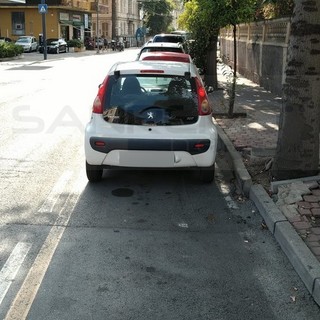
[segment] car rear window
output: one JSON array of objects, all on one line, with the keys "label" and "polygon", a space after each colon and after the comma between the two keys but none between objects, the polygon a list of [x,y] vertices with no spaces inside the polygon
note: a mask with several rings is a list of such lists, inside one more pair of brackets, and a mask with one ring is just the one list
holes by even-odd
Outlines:
[{"label": "car rear window", "polygon": [[133,125],[148,125],[161,126],[194,124],[198,119],[198,100],[195,80],[191,77],[187,79],[182,76],[154,75],[122,75],[118,77],[112,75],[109,79],[104,99],[104,109],[103,116],[105,121],[113,123]]},{"label": "car rear window", "polygon": [[140,54],[148,52],[171,52],[184,53],[184,51],[182,47],[148,47],[141,49]]},{"label": "car rear window", "polygon": [[153,42],[165,42],[178,43],[182,43],[184,42],[184,38],[183,37],[179,35],[179,36],[174,35],[170,36],[162,36],[158,35],[160,36],[156,36],[153,38]]}]

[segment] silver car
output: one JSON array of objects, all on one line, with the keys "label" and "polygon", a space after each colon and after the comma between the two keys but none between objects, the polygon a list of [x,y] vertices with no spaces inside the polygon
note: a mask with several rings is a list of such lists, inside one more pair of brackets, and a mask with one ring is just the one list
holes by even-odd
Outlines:
[{"label": "silver car", "polygon": [[23,47],[24,51],[24,52],[28,52],[37,51],[38,49],[38,43],[35,37],[31,36],[22,36],[18,38],[18,40],[14,43]]},{"label": "silver car", "polygon": [[141,55],[144,53],[157,52],[168,52],[185,53],[185,51],[182,45],[183,44],[177,43],[165,42],[161,42],[155,43],[151,42],[143,46],[140,50],[137,56],[137,60],[140,60]]}]

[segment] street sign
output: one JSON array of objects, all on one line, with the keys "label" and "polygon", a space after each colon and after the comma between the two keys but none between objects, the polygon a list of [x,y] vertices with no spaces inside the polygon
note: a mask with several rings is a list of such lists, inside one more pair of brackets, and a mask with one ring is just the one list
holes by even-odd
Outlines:
[{"label": "street sign", "polygon": [[38,10],[40,14],[46,14],[48,10],[48,5],[46,4],[38,4]]}]

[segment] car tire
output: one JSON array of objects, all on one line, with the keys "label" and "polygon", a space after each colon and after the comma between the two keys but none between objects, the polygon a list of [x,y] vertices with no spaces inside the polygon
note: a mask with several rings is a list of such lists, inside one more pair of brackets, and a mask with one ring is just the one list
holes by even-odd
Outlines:
[{"label": "car tire", "polygon": [[90,182],[97,182],[101,181],[103,172],[103,170],[101,167],[97,166],[91,165],[86,162],[86,173],[87,177]]},{"label": "car tire", "polygon": [[213,166],[207,167],[202,167],[198,168],[198,172],[197,172],[201,182],[206,183],[210,183],[214,180],[215,174],[215,164],[211,165]]}]

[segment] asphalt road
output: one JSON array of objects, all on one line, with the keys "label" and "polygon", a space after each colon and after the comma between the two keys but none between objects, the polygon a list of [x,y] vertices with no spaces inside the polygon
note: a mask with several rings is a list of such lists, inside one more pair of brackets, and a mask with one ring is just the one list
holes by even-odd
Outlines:
[{"label": "asphalt road", "polygon": [[73,54],[49,55],[48,61],[43,61],[40,54],[33,53],[20,60],[0,63],[0,244],[0,319],[78,320],[96,319],[121,320],[126,319],[241,320],[258,319],[319,320],[319,309],[268,230],[263,228],[261,216],[250,201],[232,197],[233,186],[229,177],[223,175],[223,158],[217,163],[216,182],[210,185],[201,184],[192,172],[147,171],[133,170],[105,172],[103,182],[94,185],[88,184],[85,174],[83,144],[83,129],[90,116],[90,110],[99,84],[102,80],[108,67],[115,61],[133,59],[138,51],[131,49],[121,53],[95,54]]}]

